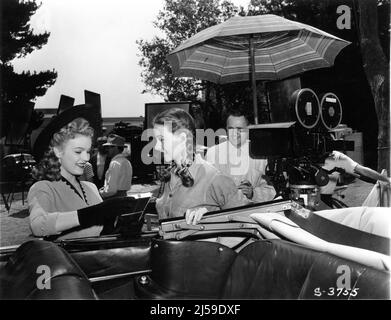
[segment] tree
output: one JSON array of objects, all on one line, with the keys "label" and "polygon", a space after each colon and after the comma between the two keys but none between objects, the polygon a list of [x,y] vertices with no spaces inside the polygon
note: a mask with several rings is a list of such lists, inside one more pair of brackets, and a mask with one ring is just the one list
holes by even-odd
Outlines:
[{"label": "tree", "polygon": [[[29,104],[38,97],[44,95],[49,87],[54,84],[58,74],[54,71],[30,72],[15,73],[12,62],[15,59],[24,57],[35,50],[37,50],[47,43],[50,33],[46,32],[39,34],[34,33],[29,22],[31,17],[41,7],[34,1],[4,0],[1,3],[2,14],[1,21],[1,39],[0,56],[2,85],[1,88],[1,107],[0,111],[1,115],[1,137],[6,135],[11,124],[17,117],[23,107]],[[42,115],[34,110],[26,130],[30,132],[42,123]]]},{"label": "tree", "polygon": [[390,127],[389,90],[390,86],[389,77],[389,63],[382,49],[379,38],[378,25],[377,4],[377,0],[368,0],[366,1],[358,1],[360,40],[364,70],[371,89],[372,95],[374,100],[378,123],[378,170],[385,169],[390,173]]},{"label": "tree", "polygon": [[198,93],[201,89],[201,83],[192,79],[182,79],[173,76],[171,68],[166,59],[166,56],[175,46],[171,44],[168,40],[156,37],[149,42],[144,40],[138,40],[139,49],[142,53],[142,57],[139,63],[144,69],[141,74],[144,83],[147,88],[142,92],[144,93],[148,92],[162,96],[167,101],[175,101],[192,100],[197,99]]},{"label": "tree", "polygon": [[166,59],[167,54],[188,38],[206,28],[222,22],[240,12],[240,9],[227,0],[166,0],[163,10],[160,11],[154,24],[162,32],[162,36],[154,37],[151,41],[141,40],[137,41],[138,46],[141,53],[141,57],[139,64],[143,69],[141,76],[146,87],[143,93],[148,92],[162,96],[167,101],[182,101],[186,100],[195,101],[200,100],[200,92],[209,86],[214,86],[208,82],[187,78],[188,79],[174,77],[170,66]]}]

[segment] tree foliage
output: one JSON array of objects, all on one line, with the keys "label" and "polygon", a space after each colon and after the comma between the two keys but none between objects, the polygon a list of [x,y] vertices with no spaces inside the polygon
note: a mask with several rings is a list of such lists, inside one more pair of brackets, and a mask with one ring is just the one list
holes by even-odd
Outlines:
[{"label": "tree foliage", "polygon": [[[18,111],[18,106],[27,105],[37,97],[44,95],[49,87],[54,84],[57,77],[56,71],[28,72],[16,73],[11,62],[15,59],[24,57],[35,50],[37,50],[47,43],[50,33],[46,32],[39,34],[35,34],[29,22],[32,15],[34,15],[40,6],[34,1],[2,0],[1,5],[2,12],[1,23],[1,37],[2,44],[0,48],[1,72],[2,83],[1,90],[1,137],[7,134],[10,123],[17,117]],[[34,111],[27,130],[31,131],[42,123],[42,117],[38,112]]]},{"label": "tree foliage", "polygon": [[138,40],[139,48],[142,54],[142,57],[139,63],[144,69],[141,75],[146,88],[143,93],[148,92],[162,96],[167,101],[193,100],[197,98],[199,90],[201,90],[200,82],[192,79],[185,79],[174,77],[172,73],[171,68],[166,59],[167,55],[174,47],[168,40],[156,37],[149,42],[144,40]]},{"label": "tree foliage", "polygon": [[141,58],[139,64],[143,69],[141,76],[146,87],[143,93],[148,92],[162,96],[166,101],[197,100],[201,90],[206,86],[203,82],[188,78],[177,78],[172,75],[171,67],[168,63],[166,59],[167,54],[177,47],[181,43],[193,35],[206,28],[222,22],[238,13],[240,9],[227,0],[222,1],[218,0],[165,0],[164,8],[159,13],[153,25],[162,32],[162,36],[158,36],[149,41],[145,40],[138,40],[137,43],[141,54]]},{"label": "tree foliage", "polygon": [[[249,0],[249,4],[246,10],[246,15],[274,14],[282,16],[288,19],[298,21],[321,29],[334,35],[348,36],[350,41],[357,42],[359,33],[358,28],[358,7],[361,0],[269,0]],[[389,57],[389,48],[390,32],[389,28],[390,8],[390,0],[373,0],[377,3],[378,27],[377,25],[379,38],[386,56]],[[338,17],[336,10],[339,5],[349,6],[352,11],[352,21],[351,32],[347,34],[346,29],[342,31],[337,27],[336,20]]]},{"label": "tree foliage", "polygon": [[21,2],[16,0],[2,0],[2,20],[1,25],[2,45],[0,49],[0,56],[2,63],[6,63],[15,58],[20,58],[25,56],[33,51],[42,47],[47,41],[50,34],[47,32],[40,34],[34,34],[29,24],[30,17],[34,14],[39,7],[34,1]]}]

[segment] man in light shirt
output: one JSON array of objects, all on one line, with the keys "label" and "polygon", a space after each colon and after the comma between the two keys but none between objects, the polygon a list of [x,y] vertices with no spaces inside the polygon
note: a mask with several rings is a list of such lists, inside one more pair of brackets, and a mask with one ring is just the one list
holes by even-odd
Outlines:
[{"label": "man in light shirt", "polygon": [[106,173],[105,176],[104,186],[100,189],[100,193],[103,198],[108,198],[120,196],[127,196],[127,191],[131,188],[132,176],[132,166],[129,160],[127,159],[125,154],[123,153],[125,145],[125,140],[123,137],[113,134],[109,135],[107,143],[103,144],[103,146],[108,148],[108,156],[112,159],[110,163],[109,168]]},{"label": "man in light shirt", "polygon": [[233,179],[239,190],[249,199],[256,202],[272,201],[276,193],[274,187],[269,185],[263,177],[267,164],[267,160],[263,159],[254,159],[250,158],[249,152],[248,127],[249,123],[244,113],[238,110],[230,110],[227,115],[227,119],[226,123],[228,134],[228,140],[209,148],[206,154],[206,160],[214,165],[220,171]]}]

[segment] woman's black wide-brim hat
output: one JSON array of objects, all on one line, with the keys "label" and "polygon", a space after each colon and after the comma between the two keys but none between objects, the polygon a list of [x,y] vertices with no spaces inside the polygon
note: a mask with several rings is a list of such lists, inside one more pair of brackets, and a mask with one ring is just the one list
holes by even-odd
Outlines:
[{"label": "woman's black wide-brim hat", "polygon": [[41,160],[45,152],[48,148],[53,135],[57,132],[63,127],[77,118],[83,118],[88,121],[93,128],[95,132],[98,132],[99,127],[101,124],[101,117],[99,107],[94,105],[84,104],[80,105],[74,106],[65,110],[58,115],[54,116],[47,125],[40,133],[36,139],[33,148],[32,152],[34,157],[37,162]]}]

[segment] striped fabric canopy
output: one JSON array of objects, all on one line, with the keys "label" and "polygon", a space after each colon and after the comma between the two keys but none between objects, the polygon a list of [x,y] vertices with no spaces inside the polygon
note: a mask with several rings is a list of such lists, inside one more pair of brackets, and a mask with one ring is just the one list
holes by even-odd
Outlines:
[{"label": "striped fabric canopy", "polygon": [[256,80],[279,80],[314,69],[332,66],[337,55],[349,42],[310,26],[274,15],[269,15],[248,16],[244,17],[238,16],[229,19],[223,23],[213,26],[202,31],[187,40],[170,53],[167,58],[172,67],[174,75],[208,80],[217,83],[226,83],[249,80],[251,71],[250,46],[250,36],[252,35],[254,44],[255,76]]}]

